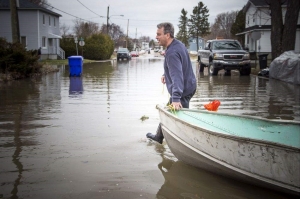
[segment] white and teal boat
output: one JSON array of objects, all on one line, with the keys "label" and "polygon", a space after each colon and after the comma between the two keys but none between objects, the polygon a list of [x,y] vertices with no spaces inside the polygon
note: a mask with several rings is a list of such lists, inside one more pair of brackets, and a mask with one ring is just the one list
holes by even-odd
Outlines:
[{"label": "white and teal boat", "polygon": [[296,121],[268,120],[250,116],[245,116],[198,110],[184,109],[174,112],[165,107],[158,105],[157,108],[159,112],[163,133],[167,143],[174,155],[180,160],[188,164],[220,174],[270,188],[274,188],[279,191],[285,191],[300,194],[300,122]]}]

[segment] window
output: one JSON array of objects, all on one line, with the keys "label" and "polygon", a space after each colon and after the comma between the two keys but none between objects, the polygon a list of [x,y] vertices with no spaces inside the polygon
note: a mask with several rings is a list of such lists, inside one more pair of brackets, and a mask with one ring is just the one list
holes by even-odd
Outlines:
[{"label": "window", "polygon": [[45,15],[43,13],[43,23],[45,26]]},{"label": "window", "polygon": [[51,26],[51,17],[49,15],[49,26]]},{"label": "window", "polygon": [[42,37],[42,47],[46,47],[46,37]]},{"label": "window", "polygon": [[54,20],[53,19],[54,27],[56,27],[56,22],[55,18],[53,18]]},{"label": "window", "polygon": [[220,41],[216,42],[213,42],[213,48],[211,49],[216,50],[242,50],[241,46],[235,41]]},{"label": "window", "polygon": [[21,43],[23,47],[24,45],[25,49],[27,45],[27,41],[26,36],[21,36]]}]

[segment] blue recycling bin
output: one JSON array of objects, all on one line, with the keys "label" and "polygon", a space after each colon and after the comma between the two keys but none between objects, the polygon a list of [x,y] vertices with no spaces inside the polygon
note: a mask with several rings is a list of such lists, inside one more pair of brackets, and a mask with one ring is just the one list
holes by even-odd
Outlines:
[{"label": "blue recycling bin", "polygon": [[68,61],[70,69],[70,77],[75,76],[79,77],[80,76],[81,76],[83,69],[83,57],[81,56],[70,56],[69,58],[68,56]]}]

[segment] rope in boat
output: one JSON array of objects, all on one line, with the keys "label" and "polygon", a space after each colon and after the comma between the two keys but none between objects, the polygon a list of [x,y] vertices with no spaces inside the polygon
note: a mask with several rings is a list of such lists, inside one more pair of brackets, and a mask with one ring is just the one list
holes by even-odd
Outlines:
[{"label": "rope in boat", "polygon": [[187,115],[202,122],[214,127],[227,133],[233,135],[237,135],[237,134],[233,132],[226,128],[218,126],[213,124],[213,122],[210,122],[194,115],[191,113],[186,111],[182,111],[182,113]]}]

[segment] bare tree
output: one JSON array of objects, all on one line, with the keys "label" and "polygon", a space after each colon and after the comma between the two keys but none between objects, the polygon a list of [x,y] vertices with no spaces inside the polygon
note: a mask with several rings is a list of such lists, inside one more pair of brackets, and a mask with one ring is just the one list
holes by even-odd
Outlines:
[{"label": "bare tree", "polygon": [[283,26],[282,11],[282,7],[281,0],[272,0],[271,2],[270,0],[271,18],[271,22],[272,26],[271,31],[271,43],[272,59],[274,59],[280,55],[282,51],[282,40]]},{"label": "bare tree", "polygon": [[212,25],[211,23],[210,30],[210,34],[204,37],[204,39],[208,40],[215,39],[218,37],[223,37],[223,34],[218,24],[214,23]]},{"label": "bare tree", "polygon": [[[126,40],[126,37],[121,27],[120,26],[113,23],[111,24],[109,24],[109,34],[114,42],[115,46],[123,46],[124,44],[124,40]],[[102,24],[101,29],[100,28],[101,33],[106,34],[107,32],[107,28],[106,24]]]},{"label": "bare tree", "polygon": [[60,31],[63,37],[65,37],[68,33],[70,29],[70,26],[67,26],[65,23],[60,26]]},{"label": "bare tree", "polygon": [[91,35],[99,33],[99,28],[98,24],[91,22],[84,22],[78,19],[77,19],[75,20],[74,21],[75,26],[74,24],[73,30],[76,36],[80,36],[85,38],[91,36]]},{"label": "bare tree", "polygon": [[38,5],[45,8],[50,9],[53,7],[47,2],[49,1],[46,0],[29,0],[29,1]]},{"label": "bare tree", "polygon": [[228,39],[235,37],[231,34],[231,28],[234,23],[238,12],[236,11],[232,11],[230,12],[226,12],[218,14],[215,20],[214,26],[216,26],[215,29],[219,29],[218,33],[220,33],[216,36],[221,37]]},{"label": "bare tree", "polygon": [[[299,0],[288,0],[284,1],[280,0],[265,0],[267,4],[269,4],[271,12],[271,40],[272,60],[279,56],[285,51],[290,50],[295,50],[295,43],[297,24],[298,18],[299,16],[300,4]],[[282,5],[287,2],[287,10],[285,16],[285,24],[283,24],[282,11]]]},{"label": "bare tree", "polygon": [[285,51],[294,50],[295,48],[296,31],[297,27],[297,22],[299,14],[300,6],[300,1],[298,0],[291,0],[287,2],[287,11],[285,17],[285,21],[283,33],[283,37],[282,48],[283,52]]}]

